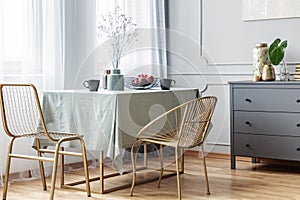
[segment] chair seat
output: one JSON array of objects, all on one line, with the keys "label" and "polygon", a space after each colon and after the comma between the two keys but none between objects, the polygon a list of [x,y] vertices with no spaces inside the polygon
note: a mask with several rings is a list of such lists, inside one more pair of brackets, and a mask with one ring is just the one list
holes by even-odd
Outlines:
[{"label": "chair seat", "polygon": [[[48,133],[51,138],[58,139],[69,137],[82,137],[84,136],[72,133],[56,132],[48,132]],[[45,133],[43,132],[38,132],[36,133],[23,134],[22,136],[19,137],[28,137],[33,138],[48,139]]]},{"label": "chair seat", "polygon": [[177,139],[176,139],[173,137],[163,137],[163,135],[157,135],[152,137],[146,138],[148,137],[142,138],[137,139],[142,142],[147,142],[155,144],[160,144],[164,145],[171,146],[175,147],[177,143]]},{"label": "chair seat", "polygon": [[155,144],[159,144],[169,146],[174,147],[178,146],[179,148],[186,149],[191,148],[202,145],[202,143],[197,144],[197,145],[190,146],[178,144],[176,143],[179,142],[175,139],[174,138],[169,140],[170,141],[166,141],[166,139],[162,140],[157,139],[153,138],[141,138],[143,139],[138,139],[142,142],[147,142]]}]

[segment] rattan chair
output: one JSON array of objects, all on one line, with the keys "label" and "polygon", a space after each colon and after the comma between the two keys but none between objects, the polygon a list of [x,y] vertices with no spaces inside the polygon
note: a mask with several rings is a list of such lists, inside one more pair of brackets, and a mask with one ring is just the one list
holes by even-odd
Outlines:
[{"label": "rattan chair", "polygon": [[[11,139],[8,147],[8,151],[3,194],[3,200],[5,200],[7,195],[8,183],[11,160],[11,158],[16,158],[34,160],[40,161],[39,162],[43,190],[47,190],[43,164],[44,161],[49,162],[53,162],[52,181],[51,183],[50,200],[54,199],[54,194],[58,161],[59,155],[61,156],[61,162],[65,155],[70,156],[79,156],[83,158],[85,177],[87,196],[91,196],[89,181],[89,174],[88,170],[85,146],[82,136],[76,134],[66,133],[48,132],[44,120],[37,92],[35,86],[31,84],[0,84],[0,102],[2,114],[3,127],[6,133]],[[17,154],[13,153],[13,147],[14,141],[24,138],[34,138],[36,143],[37,151],[37,156]],[[73,141],[76,140],[80,142],[82,151],[81,153],[65,151],[61,144],[68,141]],[[55,143],[55,150],[47,149],[41,149],[40,144],[40,139],[47,139]],[[43,157],[44,152],[45,153],[55,154],[53,157]],[[63,186],[64,173],[61,170],[61,186]],[[63,161],[61,164],[63,170]]]},{"label": "rattan chair", "polygon": [[[205,138],[208,132],[208,129],[217,100],[217,98],[212,96],[195,99],[183,104],[168,111],[155,119],[142,128],[138,134],[136,139],[133,143],[131,149],[131,155],[133,170],[133,179],[130,194],[132,197],[136,179],[136,156],[141,146],[148,143],[153,144],[159,155],[161,167],[160,176],[158,182],[158,188],[160,185],[164,169],[163,164],[162,145],[173,147],[175,148],[175,157],[177,178],[178,194],[178,198],[181,199],[181,193],[179,165],[179,150],[182,150],[199,146],[201,146],[204,171],[206,182],[207,194],[210,194],[209,185],[206,167],[203,144]],[[158,150],[157,144],[160,148]]]}]

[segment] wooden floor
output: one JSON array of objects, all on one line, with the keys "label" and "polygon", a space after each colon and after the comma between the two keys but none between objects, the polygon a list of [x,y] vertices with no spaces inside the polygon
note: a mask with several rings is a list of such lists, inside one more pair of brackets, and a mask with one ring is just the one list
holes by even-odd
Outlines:
[{"label": "wooden floor", "polygon": [[[182,188],[182,193],[183,199],[195,200],[210,199],[253,199],[258,200],[267,199],[274,200],[295,199],[300,199],[300,166],[286,166],[270,164],[256,163],[256,164],[243,160],[238,161],[236,170],[230,170],[230,162],[228,158],[217,156],[209,156],[207,159],[208,172],[211,190],[211,195],[206,195],[204,181],[203,171],[201,163],[195,155],[186,156],[185,169],[185,174],[181,174]],[[97,199],[106,200],[116,199],[120,200],[125,199],[130,199],[134,200],[143,199],[156,200],[161,199],[172,200],[177,199],[177,194],[176,177],[162,179],[161,189],[156,187],[156,182],[152,182],[147,184],[137,186],[133,197],[129,197],[129,188],[107,194],[92,194],[93,197],[87,198],[85,193],[74,190],[57,188],[55,192],[55,198],[62,200],[88,199],[91,200]],[[39,200],[48,199],[49,195],[49,191],[42,191],[39,179],[32,181],[15,182],[10,184],[8,194],[7,200],[27,199],[34,200]],[[126,175],[109,183],[108,186],[117,185],[123,182],[131,182],[131,175]],[[73,172],[67,176],[74,180],[78,178],[78,172]],[[98,174],[98,169],[91,169],[91,176]],[[95,189],[99,185],[96,181],[91,185]],[[138,174],[139,177],[148,175]],[[48,184],[51,182],[48,179]]]}]

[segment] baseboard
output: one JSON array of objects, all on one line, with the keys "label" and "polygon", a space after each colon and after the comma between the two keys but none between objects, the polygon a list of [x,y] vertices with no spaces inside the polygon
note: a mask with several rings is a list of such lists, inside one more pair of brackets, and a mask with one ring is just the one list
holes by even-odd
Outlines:
[{"label": "baseboard", "polygon": [[[207,153],[206,157],[211,158],[226,159],[230,160],[228,159],[230,159],[230,155],[228,154],[222,153],[218,153],[211,152]],[[193,150],[187,150],[185,153],[186,156],[199,156],[199,151]]]},{"label": "baseboard", "polygon": [[[300,167],[300,161],[293,161],[281,160],[262,158],[260,158],[258,159],[259,163],[268,164],[280,165],[296,167]],[[218,159],[222,159],[230,161],[230,154],[221,153],[209,152],[206,156],[207,158]],[[73,169],[78,169],[83,168],[83,166],[82,162],[77,162],[73,163],[70,163],[65,165],[65,167],[69,166]],[[198,157],[199,157],[199,151],[192,150],[188,150],[185,152],[185,156]],[[236,161],[241,162],[252,162],[252,158],[250,157],[237,156],[236,159]],[[15,172],[17,173],[12,173],[8,176],[10,176],[10,179],[18,179],[19,175],[19,172]],[[28,178],[32,178],[30,171],[25,171],[25,173],[28,173]],[[90,165],[92,161],[88,161],[88,165]]]},{"label": "baseboard", "polygon": [[[260,163],[267,164],[282,165],[287,166],[291,166],[300,167],[300,161],[279,160],[275,159],[262,158],[258,158],[258,162]],[[208,158],[223,159],[230,160],[230,154],[218,153],[210,152],[205,156]],[[236,161],[248,162],[252,162],[252,158],[250,157],[237,156],[236,159]],[[199,152],[194,150],[189,150],[185,152],[186,157],[187,156],[193,156],[197,157],[199,154]]]}]

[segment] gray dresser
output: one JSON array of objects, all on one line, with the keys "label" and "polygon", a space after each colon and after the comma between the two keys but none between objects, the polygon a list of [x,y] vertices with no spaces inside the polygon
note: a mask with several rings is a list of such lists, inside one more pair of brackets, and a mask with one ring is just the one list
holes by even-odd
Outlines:
[{"label": "gray dresser", "polygon": [[231,153],[231,168],[236,169],[236,156],[244,156],[253,157],[252,161],[255,162],[256,158],[267,158],[287,160],[293,160],[300,161],[300,82],[294,81],[284,82],[280,81],[264,82],[241,81],[229,82],[230,88],[230,119]]}]

